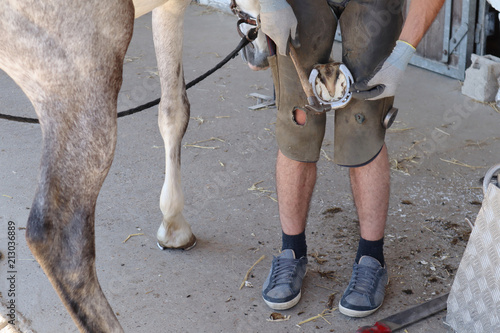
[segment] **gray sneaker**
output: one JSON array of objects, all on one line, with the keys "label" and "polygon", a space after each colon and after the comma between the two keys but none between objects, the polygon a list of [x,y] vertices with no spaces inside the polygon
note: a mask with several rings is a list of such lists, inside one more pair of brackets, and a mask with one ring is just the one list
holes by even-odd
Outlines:
[{"label": "gray sneaker", "polygon": [[273,258],[272,266],[269,274],[263,286],[262,295],[264,300],[269,307],[275,310],[286,310],[296,305],[299,301],[301,297],[301,290],[302,282],[307,270],[306,266],[308,261],[306,256],[299,259],[295,259],[295,254],[293,250],[289,249],[285,249],[280,255]]},{"label": "gray sneaker", "polygon": [[352,317],[364,317],[369,315],[376,311],[382,305],[385,294],[385,288],[388,283],[388,276],[387,269],[381,266],[377,260],[369,256],[364,256],[359,259],[359,264],[354,263],[352,276],[349,284],[339,304],[339,311],[343,314]]}]

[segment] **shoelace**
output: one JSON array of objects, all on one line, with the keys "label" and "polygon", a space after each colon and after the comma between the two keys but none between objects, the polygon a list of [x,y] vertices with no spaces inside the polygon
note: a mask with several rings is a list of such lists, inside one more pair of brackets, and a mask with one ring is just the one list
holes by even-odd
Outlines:
[{"label": "shoelace", "polygon": [[375,286],[377,272],[377,268],[367,267],[368,266],[355,265],[353,270],[354,272],[354,280],[353,278],[354,283],[352,289],[357,292],[363,295],[370,294],[372,290]]},{"label": "shoelace", "polygon": [[276,261],[275,264],[275,268],[272,277],[271,282],[273,285],[282,284],[287,284],[292,282],[292,276],[298,262],[298,259],[292,259],[275,257]]}]

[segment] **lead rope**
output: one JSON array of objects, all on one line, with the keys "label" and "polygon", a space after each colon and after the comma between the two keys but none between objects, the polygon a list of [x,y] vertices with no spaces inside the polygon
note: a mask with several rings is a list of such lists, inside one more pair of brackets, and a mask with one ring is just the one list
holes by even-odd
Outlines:
[{"label": "lead rope", "polygon": [[[248,35],[243,36],[236,48],[231,52],[222,60],[215,66],[200,76],[189,82],[186,86],[186,90],[190,88],[203,80],[212,74],[223,66],[232,59],[236,57],[239,51],[245,47],[248,44],[256,39],[257,35],[257,28],[253,28],[249,30]],[[118,112],[117,116],[118,118],[134,114],[152,107],[159,104],[161,99],[160,98],[136,107],[124,111]],[[39,120],[36,118],[22,117],[9,115],[0,113],[0,119],[24,123],[39,123]]]}]

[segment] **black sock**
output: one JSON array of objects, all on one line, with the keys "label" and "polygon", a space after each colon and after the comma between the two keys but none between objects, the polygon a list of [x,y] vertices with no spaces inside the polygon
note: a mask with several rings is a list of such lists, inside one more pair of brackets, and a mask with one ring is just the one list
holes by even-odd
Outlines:
[{"label": "black sock", "polygon": [[282,250],[288,249],[292,249],[295,253],[296,259],[298,259],[302,257],[307,255],[307,248],[305,235],[305,231],[297,235],[288,235],[283,232],[282,233]]},{"label": "black sock", "polygon": [[383,267],[385,266],[385,262],[383,252],[384,238],[376,241],[369,241],[364,239],[360,237],[356,258],[354,262],[359,263],[360,258],[363,256],[369,256],[374,258],[378,260]]}]

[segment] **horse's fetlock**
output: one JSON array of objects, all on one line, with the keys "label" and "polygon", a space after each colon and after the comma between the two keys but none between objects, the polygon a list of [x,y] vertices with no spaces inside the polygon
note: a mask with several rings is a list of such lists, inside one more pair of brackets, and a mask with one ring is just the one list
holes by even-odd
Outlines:
[{"label": "horse's fetlock", "polygon": [[44,219],[39,209],[35,206],[33,206],[28,220],[27,225],[25,236],[28,245],[32,251],[38,250],[47,244],[47,240],[49,233],[49,229],[48,231],[45,222],[44,224]]}]

